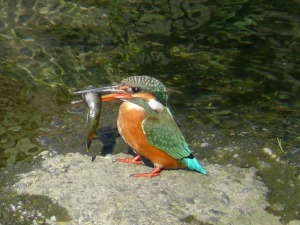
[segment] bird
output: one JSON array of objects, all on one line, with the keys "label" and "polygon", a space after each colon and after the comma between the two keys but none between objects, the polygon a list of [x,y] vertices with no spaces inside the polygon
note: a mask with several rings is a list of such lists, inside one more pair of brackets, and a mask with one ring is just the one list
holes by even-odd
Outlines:
[{"label": "bird", "polygon": [[142,164],[143,157],[149,160],[153,163],[154,167],[151,172],[132,174],[133,177],[153,177],[158,176],[163,169],[178,169],[185,168],[196,171],[203,174],[207,174],[205,170],[193,155],[181,131],[175,121],[170,111],[168,104],[168,95],[166,86],[159,80],[150,76],[144,75],[142,76],[131,76],[124,79],[117,85],[103,87],[87,90],[90,92],[96,92],[100,94],[102,102],[116,100],[121,102],[119,109],[117,123],[118,131],[123,139],[134,151],[137,155],[132,158],[120,158],[114,161],[119,162],[137,164]]}]

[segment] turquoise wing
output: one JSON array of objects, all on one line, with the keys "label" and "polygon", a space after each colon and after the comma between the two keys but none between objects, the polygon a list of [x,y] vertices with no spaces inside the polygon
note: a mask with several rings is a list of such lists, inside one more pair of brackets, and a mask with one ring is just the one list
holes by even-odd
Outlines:
[{"label": "turquoise wing", "polygon": [[142,127],[145,134],[150,144],[156,147],[165,152],[174,158],[179,160],[189,156],[191,152],[180,130],[174,120],[167,106],[164,111],[160,112],[155,112],[149,113],[142,123]]}]

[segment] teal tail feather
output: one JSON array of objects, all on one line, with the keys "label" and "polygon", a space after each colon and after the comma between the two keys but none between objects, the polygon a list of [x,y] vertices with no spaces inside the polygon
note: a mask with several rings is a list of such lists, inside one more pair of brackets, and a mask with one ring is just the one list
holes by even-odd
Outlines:
[{"label": "teal tail feather", "polygon": [[205,170],[199,163],[196,158],[192,157],[193,158],[188,157],[190,158],[186,158],[182,159],[182,161],[189,169],[197,171],[203,174],[207,174]]}]

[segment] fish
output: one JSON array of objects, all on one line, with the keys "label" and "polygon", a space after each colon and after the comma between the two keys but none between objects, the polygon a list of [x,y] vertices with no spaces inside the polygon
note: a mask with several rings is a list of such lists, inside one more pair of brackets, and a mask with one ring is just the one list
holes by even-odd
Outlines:
[{"label": "fish", "polygon": [[96,134],[96,131],[98,127],[101,114],[101,108],[102,104],[101,97],[98,93],[85,93],[87,94],[83,94],[82,97],[88,108],[87,119],[87,124],[86,124],[88,132],[86,142],[86,147],[87,151],[89,151],[91,144]]},{"label": "fish", "polygon": [[[86,126],[87,128],[86,149],[88,152],[96,134],[96,131],[98,127],[101,114],[101,109],[102,103],[101,96],[99,93],[91,92],[87,91],[89,90],[85,90],[81,92],[74,92],[74,94],[81,94],[82,99],[81,100],[73,101],[72,104],[74,104],[85,103],[88,109],[87,116]],[[94,157],[93,156],[92,161],[96,158]]]}]

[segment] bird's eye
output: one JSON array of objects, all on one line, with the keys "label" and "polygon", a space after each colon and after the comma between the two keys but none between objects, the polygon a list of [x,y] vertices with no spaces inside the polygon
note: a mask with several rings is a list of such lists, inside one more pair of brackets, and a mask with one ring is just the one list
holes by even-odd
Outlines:
[{"label": "bird's eye", "polygon": [[132,87],[131,90],[133,93],[137,93],[141,91],[142,90],[138,87]]}]

